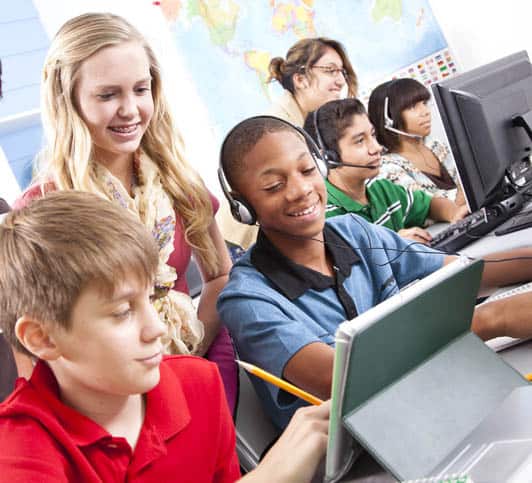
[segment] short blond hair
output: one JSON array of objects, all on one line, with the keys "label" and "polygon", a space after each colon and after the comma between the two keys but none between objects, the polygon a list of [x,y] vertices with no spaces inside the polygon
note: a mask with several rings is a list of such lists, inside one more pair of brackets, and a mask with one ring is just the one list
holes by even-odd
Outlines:
[{"label": "short blond hair", "polygon": [[41,108],[47,143],[46,147],[40,155],[40,182],[53,181],[58,190],[70,189],[93,192],[104,196],[104,191],[93,173],[94,149],[90,132],[81,116],[75,100],[75,90],[81,65],[87,59],[102,49],[130,42],[138,42],[145,51],[150,64],[151,86],[154,108],[153,116],[141,141],[141,148],[157,165],[165,191],[173,199],[174,207],[182,220],[186,241],[197,250],[197,255],[210,274],[217,275],[222,268],[208,230],[213,220],[213,214],[210,196],[202,180],[185,158],[182,138],[175,127],[168,104],[163,92],[160,66],[153,51],[142,34],[122,17],[108,13],[87,13],[68,20],[59,30],[52,40],[45,62],[41,87]]},{"label": "short blond hair", "polygon": [[90,284],[96,282],[103,290],[112,292],[125,278],[127,273],[135,273],[140,283],[151,284],[156,272],[158,263],[158,250],[153,237],[135,217],[117,204],[86,192],[65,191],[51,193],[21,209],[8,213],[0,226],[0,326],[10,343],[20,350],[27,352],[18,341],[14,333],[15,324],[19,317],[26,315],[41,321],[56,323],[68,329],[70,325],[71,312],[82,291]]}]

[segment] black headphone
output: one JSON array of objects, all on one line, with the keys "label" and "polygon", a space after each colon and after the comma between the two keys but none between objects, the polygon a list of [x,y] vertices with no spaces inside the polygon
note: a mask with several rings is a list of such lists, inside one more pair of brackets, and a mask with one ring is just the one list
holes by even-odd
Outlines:
[{"label": "black headphone", "polygon": [[333,169],[343,165],[338,154],[335,150],[329,149],[326,146],[321,136],[319,126],[319,122],[318,115],[320,108],[318,107],[313,113],[313,124],[316,136],[317,143],[321,151],[321,155],[323,159],[326,163],[329,169]]},{"label": "black headphone", "polygon": [[301,128],[285,120],[275,116],[265,115],[261,115],[248,118],[240,122],[229,131],[221,145],[218,172],[218,178],[223,192],[230,206],[231,213],[235,220],[241,223],[251,225],[256,224],[257,220],[256,212],[248,201],[241,197],[234,196],[224,171],[225,160],[224,153],[226,143],[231,134],[244,123],[257,119],[271,119],[276,120],[288,126],[298,133],[304,138],[310,153],[320,174],[325,178],[328,176],[328,165],[323,159],[319,148],[311,136]]}]

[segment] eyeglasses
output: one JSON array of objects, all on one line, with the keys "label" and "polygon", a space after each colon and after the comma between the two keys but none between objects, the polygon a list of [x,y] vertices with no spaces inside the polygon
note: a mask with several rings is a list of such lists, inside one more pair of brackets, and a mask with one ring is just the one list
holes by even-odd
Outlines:
[{"label": "eyeglasses", "polygon": [[340,74],[346,79],[347,79],[347,72],[344,68],[340,68],[332,66],[321,66],[315,65],[310,68],[322,70],[321,71],[325,74],[331,77],[337,77],[339,73]]}]

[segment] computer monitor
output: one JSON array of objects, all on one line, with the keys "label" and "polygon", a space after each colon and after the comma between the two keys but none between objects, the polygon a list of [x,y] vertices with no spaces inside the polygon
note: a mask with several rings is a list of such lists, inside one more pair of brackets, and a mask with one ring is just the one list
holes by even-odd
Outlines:
[{"label": "computer monitor", "polygon": [[521,51],[432,86],[433,92],[452,151],[470,211],[476,211],[483,207],[503,200],[532,181],[532,170],[529,157],[532,149],[532,138],[530,127],[532,120],[532,66],[526,51]]}]

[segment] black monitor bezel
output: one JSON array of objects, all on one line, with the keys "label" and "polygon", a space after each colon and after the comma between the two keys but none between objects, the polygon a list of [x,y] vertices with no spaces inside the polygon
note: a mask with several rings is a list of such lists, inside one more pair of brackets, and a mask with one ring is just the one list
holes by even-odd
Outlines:
[{"label": "black monitor bezel", "polygon": [[470,211],[476,211],[488,204],[494,203],[507,194],[510,186],[503,170],[498,170],[497,175],[500,180],[489,184],[495,185],[489,189],[485,187],[479,173],[475,156],[467,131],[464,127],[465,123],[457,102],[457,97],[461,96],[474,98],[475,94],[469,92],[470,87],[492,76],[500,75],[505,69],[509,69],[514,65],[526,63],[531,64],[526,51],[521,51],[449,79],[432,85],[432,91],[447,137],[457,168],[459,178],[464,190],[464,194]]}]

